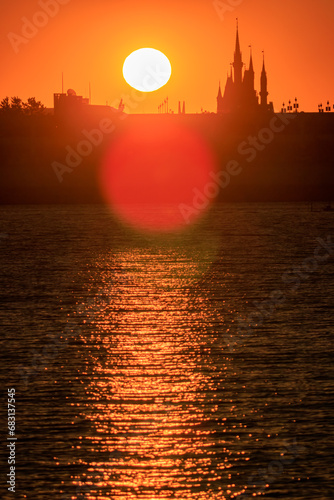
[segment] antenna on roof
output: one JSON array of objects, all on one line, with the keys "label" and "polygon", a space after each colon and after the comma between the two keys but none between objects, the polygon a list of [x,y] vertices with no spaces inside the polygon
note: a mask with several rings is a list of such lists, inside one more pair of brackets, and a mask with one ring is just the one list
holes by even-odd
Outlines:
[{"label": "antenna on roof", "polygon": [[64,93],[64,84],[63,71],[62,74],[62,93]]}]

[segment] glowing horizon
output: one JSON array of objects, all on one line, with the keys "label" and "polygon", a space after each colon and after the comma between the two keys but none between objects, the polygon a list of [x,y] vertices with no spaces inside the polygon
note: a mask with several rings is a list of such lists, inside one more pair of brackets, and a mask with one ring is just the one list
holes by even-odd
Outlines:
[{"label": "glowing horizon", "polygon": [[[279,111],[283,102],[293,101],[297,96],[301,111],[317,111],[318,104],[333,103],[334,68],[330,62],[333,39],[332,20],[334,16],[334,4],[323,0],[316,4],[310,0],[297,0],[286,9],[282,2],[274,1],[269,5],[263,0],[243,1],[237,6],[231,6],[229,1],[225,2],[228,7],[224,10],[221,6],[224,2],[216,2],[163,0],[158,3],[148,0],[139,3],[132,0],[110,2],[99,0],[93,3],[84,0],[79,4],[70,0],[19,0],[14,4],[6,4],[0,24],[2,32],[0,43],[5,71],[0,83],[0,98],[18,96],[25,100],[29,97],[35,97],[48,107],[53,107],[53,93],[61,91],[61,76],[64,72],[64,88],[74,88],[78,95],[88,96],[91,82],[93,104],[108,104],[117,106],[122,96],[132,95],[123,77],[122,68],[125,60],[135,47],[156,47],[172,61],[173,75],[168,84],[168,95],[171,108],[176,112],[179,101],[186,101],[187,112],[216,111],[216,99],[219,80],[223,86],[233,58],[235,42],[235,17],[239,18],[240,45],[246,68],[250,62],[248,45],[252,44],[255,75],[255,88],[259,92],[263,50],[265,50],[268,81],[269,100],[274,102],[275,110]],[[142,101],[133,103],[130,113],[155,113],[160,103],[166,96],[166,89],[162,88],[148,93]]]}]

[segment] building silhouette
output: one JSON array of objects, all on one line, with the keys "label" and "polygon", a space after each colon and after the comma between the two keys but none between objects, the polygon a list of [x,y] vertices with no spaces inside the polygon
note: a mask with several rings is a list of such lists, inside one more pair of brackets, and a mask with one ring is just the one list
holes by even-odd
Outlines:
[{"label": "building silhouette", "polygon": [[77,95],[73,89],[68,89],[67,93],[54,93],[54,112],[56,116],[62,115],[75,114],[80,113],[82,109],[89,105],[89,99]]},{"label": "building silhouette", "polygon": [[273,102],[268,103],[268,91],[267,76],[265,66],[264,55],[260,82],[261,88],[259,97],[255,89],[255,75],[252,56],[252,51],[250,46],[250,59],[248,69],[243,71],[244,64],[242,60],[242,53],[240,47],[238,23],[237,21],[236,36],[236,42],[234,56],[234,60],[232,64],[230,73],[227,77],[224,93],[223,95],[220,82],[217,97],[217,113],[227,113],[236,112],[253,113],[261,110],[265,112],[269,111],[273,111]]},{"label": "building silhouette", "polygon": [[97,120],[105,118],[112,114],[113,116],[118,115],[122,115],[124,112],[124,104],[122,98],[117,109],[107,104],[105,105],[92,105],[90,102],[90,98],[85,98],[79,95],[72,89],[68,89],[66,93],[54,93],[54,108],[53,113],[57,124],[64,124],[73,125],[75,121],[80,126],[85,122],[89,120]]}]

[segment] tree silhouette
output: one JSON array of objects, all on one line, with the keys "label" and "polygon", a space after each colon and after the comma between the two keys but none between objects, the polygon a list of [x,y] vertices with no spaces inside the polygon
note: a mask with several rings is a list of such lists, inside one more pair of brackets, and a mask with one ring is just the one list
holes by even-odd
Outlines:
[{"label": "tree silhouette", "polygon": [[21,99],[18,97],[16,96],[11,98],[11,109],[14,111],[18,112],[22,112],[23,110],[23,103]]},{"label": "tree silhouette", "polygon": [[4,111],[6,111],[10,110],[11,107],[8,95],[7,97],[6,97],[1,101],[0,105],[0,109]]},{"label": "tree silhouette", "polygon": [[10,115],[16,116],[20,114],[24,114],[30,116],[35,116],[43,113],[46,108],[41,102],[42,101],[37,101],[35,97],[28,98],[27,102],[23,102],[19,97],[15,96],[10,98],[7,95],[0,103],[0,111],[3,113],[10,113]]},{"label": "tree silhouette", "polygon": [[25,112],[29,115],[35,115],[41,113],[45,108],[45,106],[40,102],[42,101],[36,101],[36,97],[29,97],[26,103],[23,103],[23,108]]}]

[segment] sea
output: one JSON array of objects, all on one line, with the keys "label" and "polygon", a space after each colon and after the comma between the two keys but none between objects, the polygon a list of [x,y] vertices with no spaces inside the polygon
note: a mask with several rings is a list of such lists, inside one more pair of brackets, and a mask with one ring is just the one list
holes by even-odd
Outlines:
[{"label": "sea", "polygon": [[[2,407],[1,412],[1,498],[39,500],[163,500],[172,499],[189,500],[244,499],[330,500],[334,498],[333,464],[334,460],[333,376],[334,300],[334,212],[325,212],[322,205],[283,203],[234,203],[214,205],[198,222],[174,233],[149,233],[124,224],[105,205],[0,206],[0,298]],[[9,459],[15,460],[11,473]],[[12,479],[15,492],[9,490]]]}]

